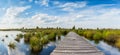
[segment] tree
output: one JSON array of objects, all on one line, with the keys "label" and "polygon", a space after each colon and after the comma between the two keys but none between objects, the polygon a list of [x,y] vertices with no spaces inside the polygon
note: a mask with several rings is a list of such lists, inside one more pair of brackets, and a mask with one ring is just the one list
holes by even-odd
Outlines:
[{"label": "tree", "polygon": [[75,26],[73,26],[72,29],[75,29]]},{"label": "tree", "polygon": [[23,29],[24,29],[24,27],[20,28]]},{"label": "tree", "polygon": [[38,25],[36,28],[37,29],[39,29]]}]

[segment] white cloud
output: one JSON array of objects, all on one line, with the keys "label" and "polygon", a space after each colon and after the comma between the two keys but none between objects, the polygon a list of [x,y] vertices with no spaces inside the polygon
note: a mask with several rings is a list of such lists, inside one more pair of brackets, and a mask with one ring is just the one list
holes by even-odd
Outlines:
[{"label": "white cloud", "polygon": [[[18,22],[21,21],[17,19],[16,16],[20,13],[24,11],[29,8],[31,7],[29,6],[25,6],[27,7],[11,7],[7,9],[6,8],[6,12],[2,18],[0,23],[2,26],[0,26],[1,27],[12,27],[12,24],[14,27],[14,23],[15,25],[18,20]],[[5,25],[3,25],[3,24],[4,24]]]},{"label": "white cloud", "polygon": [[40,2],[36,0],[33,2],[37,4]]},{"label": "white cloud", "polygon": [[[45,27],[48,27],[43,25],[47,24],[45,25],[57,23],[57,17],[55,16],[51,16],[47,14],[38,14],[34,15],[30,18],[17,18],[16,16],[20,13],[26,10],[27,9],[31,7],[27,6],[25,7],[11,7],[6,10],[6,13],[2,19],[0,23],[0,28],[14,28],[27,27],[31,28],[32,27],[41,26],[41,25]],[[4,25],[3,26],[3,24],[4,24]]]},{"label": "white cloud", "polygon": [[84,16],[85,17],[81,18],[78,19],[82,21],[79,21],[75,22],[77,26],[78,22],[79,24],[78,28],[79,27],[83,27],[86,28],[84,27],[89,28],[98,28],[96,27],[103,28],[119,28],[120,27],[119,23],[120,25],[119,19],[120,21],[119,16],[120,18],[119,14],[120,16],[120,9],[118,8],[113,8],[115,7],[111,8],[109,8],[107,9],[102,7],[98,9],[94,8],[90,8],[83,10],[80,11],[76,14],[83,14]]},{"label": "white cloud", "polygon": [[[99,4],[98,6],[94,6],[94,9],[92,5],[92,7],[89,7],[86,9],[81,10],[72,12],[73,13],[70,13],[61,17],[60,16],[59,23],[60,21],[62,25],[64,22],[65,25],[68,24],[66,27],[68,27],[68,28],[73,26],[74,25],[78,26],[76,27],[90,28],[98,28],[96,27],[103,28],[119,28],[120,27],[119,23],[120,25],[119,19],[120,21],[119,17],[120,19],[120,8],[111,7],[109,8],[104,7],[108,5],[103,6],[105,5],[100,6]],[[110,6],[109,4],[108,6]]]},{"label": "white cloud", "polygon": [[[22,7],[11,7],[7,9],[6,13],[3,18],[2,21],[1,23],[0,21],[0,28],[6,28],[19,27],[17,28],[22,27],[30,27],[28,28],[33,27],[39,26],[42,27],[58,27],[56,26],[62,27],[69,28],[75,25],[76,27],[91,28],[98,28],[96,27],[105,28],[103,27],[108,28],[118,28],[120,27],[119,23],[120,25],[119,19],[120,21],[119,17],[120,19],[120,8],[110,7],[112,8],[105,8],[102,4],[102,6],[97,5],[99,6],[95,6],[87,7],[86,9],[75,11],[65,15],[59,16],[44,14],[42,13],[36,14],[29,18],[17,18],[16,16],[20,13],[24,11],[29,8],[30,8],[30,6]],[[107,6],[106,4],[105,6]]]},{"label": "white cloud", "polygon": [[41,4],[47,6],[48,6],[49,0],[42,0]]},{"label": "white cloud", "polygon": [[6,12],[5,17],[13,18],[17,16],[15,15],[17,15],[27,9],[31,7],[29,6],[25,6],[27,7],[12,7],[8,8]]},{"label": "white cloud", "polygon": [[29,0],[29,2],[32,2],[34,0]]},{"label": "white cloud", "polygon": [[74,11],[74,9],[78,8],[82,8],[86,6],[87,3],[85,2],[76,2],[78,3],[71,2],[67,2],[69,3],[61,4],[57,7],[59,7],[63,9],[61,10],[68,11]]},{"label": "white cloud", "polygon": [[[31,22],[33,19],[34,23],[39,24],[41,24],[50,23],[48,24],[52,23],[56,23],[58,18],[55,17],[57,16],[51,16],[47,14],[37,14],[31,17]],[[40,22],[41,23],[36,23],[36,22]]]},{"label": "white cloud", "polygon": [[86,6],[86,2],[79,2],[75,3],[71,2],[72,3],[68,2],[70,3],[66,3],[60,6],[61,7],[65,8],[66,7],[70,7],[77,8],[81,8]]},{"label": "white cloud", "polygon": [[37,5],[38,4],[45,6],[49,6],[48,2],[49,4],[49,0],[36,0],[34,1]]},{"label": "white cloud", "polygon": [[59,5],[61,3],[58,1],[54,1],[53,4],[55,5]]}]

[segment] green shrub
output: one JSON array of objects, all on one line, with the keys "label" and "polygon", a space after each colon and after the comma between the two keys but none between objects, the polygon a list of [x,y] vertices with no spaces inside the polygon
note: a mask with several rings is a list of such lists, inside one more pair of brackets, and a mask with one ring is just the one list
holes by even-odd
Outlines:
[{"label": "green shrub", "polygon": [[51,40],[55,40],[56,38],[56,33],[52,32],[48,35],[48,39]]},{"label": "green shrub", "polygon": [[62,34],[59,30],[56,35],[57,35],[59,38]]},{"label": "green shrub", "polygon": [[69,32],[67,31],[62,31],[62,34],[65,35]]},{"label": "green shrub", "polygon": [[114,32],[106,31],[108,32],[104,32],[104,37],[102,37],[106,40],[114,43],[117,39],[119,36],[119,35]]},{"label": "green shrub", "polygon": [[83,36],[84,32],[85,31],[80,30],[79,29],[77,33],[82,36]]},{"label": "green shrub", "polygon": [[40,38],[41,36],[41,32],[36,32],[34,36]]},{"label": "green shrub", "polygon": [[16,37],[15,39],[18,43],[19,42],[21,38],[20,37]]},{"label": "green shrub", "polygon": [[31,37],[30,40],[30,46],[33,52],[37,52],[41,50],[42,48],[43,47],[41,42],[39,38],[35,37]]},{"label": "green shrub", "polygon": [[101,40],[102,38],[102,33],[98,32],[97,32],[93,35],[93,39],[96,40]]},{"label": "green shrub", "polygon": [[47,44],[49,42],[48,37],[44,36],[46,37],[43,37],[40,39],[42,44]]},{"label": "green shrub", "polygon": [[26,33],[25,35],[24,33],[24,40],[25,42],[29,42],[30,39],[32,35],[30,33]]},{"label": "green shrub", "polygon": [[93,39],[94,31],[85,31],[84,34],[85,37],[91,39]]},{"label": "green shrub", "polygon": [[22,38],[23,38],[23,34],[18,34],[17,37]]},{"label": "green shrub", "polygon": [[14,39],[19,42],[22,37],[23,39],[23,34],[18,34],[16,38]]},{"label": "green shrub", "polygon": [[40,37],[43,37],[47,34],[43,31],[41,32],[40,33]]},{"label": "green shrub", "polygon": [[115,44],[116,47],[120,48],[120,38],[118,39],[117,40]]}]

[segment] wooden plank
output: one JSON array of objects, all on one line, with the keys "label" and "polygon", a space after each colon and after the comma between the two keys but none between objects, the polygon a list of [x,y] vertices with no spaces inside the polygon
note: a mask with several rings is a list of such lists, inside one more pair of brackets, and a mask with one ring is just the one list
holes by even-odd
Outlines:
[{"label": "wooden plank", "polygon": [[80,53],[82,52],[79,53],[75,53],[71,52],[67,53],[69,52],[65,53],[66,52],[62,53],[64,52],[60,53],[62,52],[57,53],[55,52],[50,55],[105,55],[101,52],[96,52],[92,53],[94,52],[88,53]]},{"label": "wooden plank", "polygon": [[80,36],[73,32],[69,32],[71,33],[68,33],[62,41],[60,41],[60,42],[56,47],[54,51],[53,49],[53,53],[52,51],[51,55],[104,55],[104,53],[99,50],[94,46],[89,43],[84,37],[80,37]]}]

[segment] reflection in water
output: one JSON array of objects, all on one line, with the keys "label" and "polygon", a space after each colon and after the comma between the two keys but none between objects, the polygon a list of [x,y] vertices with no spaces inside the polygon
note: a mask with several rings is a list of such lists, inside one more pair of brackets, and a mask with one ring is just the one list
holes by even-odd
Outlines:
[{"label": "reflection in water", "polygon": [[[0,55],[10,55],[12,53],[9,51],[13,51],[11,50],[9,50],[8,44],[11,42],[15,42],[16,43],[16,41],[14,41],[14,39],[18,33],[22,33],[21,32],[15,31],[0,31]],[[4,37],[7,35],[9,37]],[[4,40],[4,41],[1,40],[5,39]]]},{"label": "reflection in water", "polygon": [[97,43],[96,45],[95,41],[89,41],[90,43],[94,45],[103,52],[106,54],[104,55],[120,55],[120,53],[119,49],[114,47],[110,45],[109,45],[103,41],[99,41],[98,45]]},{"label": "reflection in water", "polygon": [[45,46],[44,47],[40,54],[41,55],[50,55],[50,53],[54,50],[56,46],[59,42],[60,41],[62,41],[64,37],[65,36],[61,36],[60,39],[61,40],[57,40],[54,42],[50,42]]},{"label": "reflection in water", "polygon": [[[54,49],[59,42],[58,39],[54,42],[50,42],[44,46],[42,51],[37,54],[35,52],[35,54],[30,51],[30,47],[29,44],[24,43],[24,38],[20,39],[20,42],[15,41],[16,35],[23,32],[18,31],[0,31],[0,55],[50,55],[50,54]],[[10,42],[14,42],[16,46],[15,49],[10,49],[8,46]],[[65,36],[61,36],[61,41],[64,37]],[[9,37],[4,37],[7,35]],[[5,39],[4,40],[4,41],[1,40]]]},{"label": "reflection in water", "polygon": [[[42,51],[36,54],[31,52],[30,50],[30,46],[29,45],[24,43],[24,38],[20,39],[20,42],[15,41],[14,39],[15,39],[17,34],[21,33],[23,32],[17,31],[0,31],[0,55],[50,55],[50,54],[55,48],[58,43],[59,43],[58,38],[55,39],[58,39],[54,42],[50,42],[44,46]],[[116,48],[112,46],[107,44],[106,42],[102,41],[89,41],[90,43],[94,45],[103,52],[106,54],[104,55],[120,55],[120,51]],[[10,49],[8,46],[8,44],[11,42],[15,42],[16,47],[14,48],[16,49]],[[64,37],[65,36],[61,36],[61,41]],[[4,37],[7,35],[8,35],[8,37]],[[4,41],[1,40],[5,39],[4,40]]]},{"label": "reflection in water", "polygon": [[0,55],[8,55],[6,46],[4,44],[0,39]]}]

